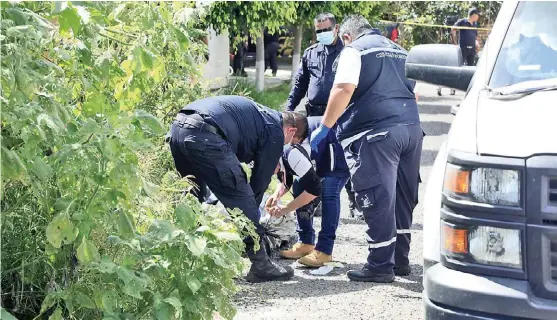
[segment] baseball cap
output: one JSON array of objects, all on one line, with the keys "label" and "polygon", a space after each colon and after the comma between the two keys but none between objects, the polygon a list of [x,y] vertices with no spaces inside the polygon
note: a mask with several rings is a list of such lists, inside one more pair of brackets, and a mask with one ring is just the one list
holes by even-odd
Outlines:
[{"label": "baseball cap", "polygon": [[474,8],[470,8],[468,12],[468,16],[470,16],[474,14],[478,14],[479,16],[479,10],[477,8],[473,7]]}]

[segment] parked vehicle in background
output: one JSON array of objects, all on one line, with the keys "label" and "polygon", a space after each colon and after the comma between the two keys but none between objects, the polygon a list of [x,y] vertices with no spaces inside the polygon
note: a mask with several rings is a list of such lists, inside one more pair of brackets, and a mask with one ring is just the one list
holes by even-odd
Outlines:
[{"label": "parked vehicle in background", "polygon": [[465,91],[465,95],[446,140],[439,152],[430,174],[424,202],[424,305],[426,319],[557,319],[557,64],[557,2],[523,2],[505,1],[476,67],[463,66],[459,47],[450,45],[425,45],[413,47],[407,59],[407,76],[413,79]]}]

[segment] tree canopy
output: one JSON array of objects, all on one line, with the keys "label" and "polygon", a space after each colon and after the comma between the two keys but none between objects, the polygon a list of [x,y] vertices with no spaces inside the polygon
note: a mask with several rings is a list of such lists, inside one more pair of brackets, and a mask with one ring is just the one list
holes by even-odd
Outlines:
[{"label": "tree canopy", "polygon": [[364,16],[371,21],[377,21],[383,9],[386,5],[384,2],[348,1],[251,1],[215,1],[210,7],[202,19],[218,33],[225,30],[237,34],[244,32],[256,37],[260,35],[262,28],[267,28],[272,32],[276,31],[282,26],[303,24],[308,26],[313,25],[313,20],[318,13],[329,12],[334,14],[339,24],[345,16],[356,13]]}]

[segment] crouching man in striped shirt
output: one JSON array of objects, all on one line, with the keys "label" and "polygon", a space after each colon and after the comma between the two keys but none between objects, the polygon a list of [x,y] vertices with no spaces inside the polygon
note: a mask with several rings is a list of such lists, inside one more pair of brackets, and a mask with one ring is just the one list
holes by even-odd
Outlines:
[{"label": "crouching man in striped shirt", "polygon": [[[280,252],[281,257],[287,259],[298,259],[299,263],[309,267],[321,267],[324,263],[332,261],[332,255],[340,214],[340,194],[348,179],[349,172],[341,145],[337,141],[335,133],[333,129],[318,145],[318,149],[309,153],[309,140],[307,139],[301,144],[292,146],[285,150],[280,161],[281,168],[278,176],[283,182],[267,202],[267,207],[275,208],[268,210],[275,215],[282,215],[296,210],[298,226],[299,242],[289,249]],[[313,218],[312,201],[321,193],[322,209],[322,219],[321,228],[316,243],[315,231],[313,227]],[[297,198],[283,209],[276,207],[277,200],[289,189],[292,184],[293,195]],[[322,117],[308,117],[308,134],[318,128]],[[295,181],[291,176],[296,176]],[[316,164],[313,167],[312,161]]]}]

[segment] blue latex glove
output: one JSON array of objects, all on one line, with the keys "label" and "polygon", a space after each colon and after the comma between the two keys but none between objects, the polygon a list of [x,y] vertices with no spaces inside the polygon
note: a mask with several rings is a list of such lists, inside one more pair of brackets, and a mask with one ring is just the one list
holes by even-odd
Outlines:
[{"label": "blue latex glove", "polygon": [[323,124],[321,124],[317,129],[312,132],[310,139],[310,146],[312,150],[313,151],[317,152],[318,148],[318,144],[326,137],[330,129]]}]

